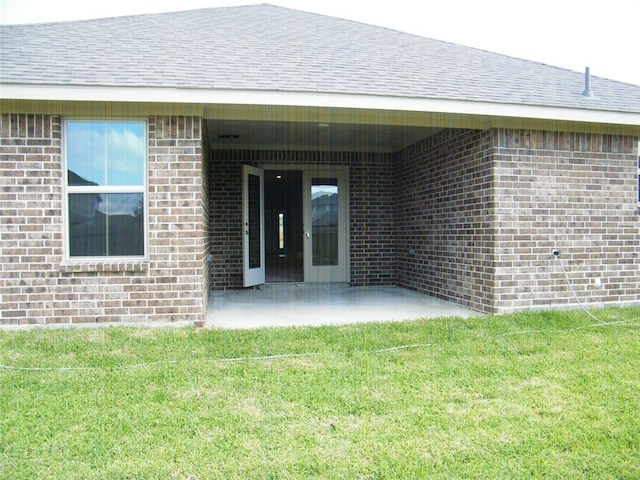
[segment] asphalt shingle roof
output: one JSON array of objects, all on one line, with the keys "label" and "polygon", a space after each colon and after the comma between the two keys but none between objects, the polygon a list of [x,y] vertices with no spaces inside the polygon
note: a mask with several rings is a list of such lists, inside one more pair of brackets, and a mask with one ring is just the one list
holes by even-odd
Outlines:
[{"label": "asphalt shingle roof", "polygon": [[583,97],[584,77],[582,73],[361,23],[263,4],[254,6],[205,9],[183,12],[44,24],[0,26],[0,83],[24,84],[159,87],[338,93],[421,98],[449,99],[629,112],[640,112],[640,87],[592,76],[593,99]]}]

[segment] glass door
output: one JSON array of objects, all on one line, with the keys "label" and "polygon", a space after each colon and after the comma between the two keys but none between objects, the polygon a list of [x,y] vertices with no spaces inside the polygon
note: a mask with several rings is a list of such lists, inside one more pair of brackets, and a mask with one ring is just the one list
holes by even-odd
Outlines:
[{"label": "glass door", "polygon": [[305,282],[348,282],[347,255],[347,232],[348,228],[347,213],[347,170],[332,168],[330,169],[305,170],[303,182],[304,252],[304,262]]},{"label": "glass door", "polygon": [[265,254],[264,223],[264,174],[263,170],[249,166],[243,164],[243,266],[243,279],[244,288],[265,283]]}]

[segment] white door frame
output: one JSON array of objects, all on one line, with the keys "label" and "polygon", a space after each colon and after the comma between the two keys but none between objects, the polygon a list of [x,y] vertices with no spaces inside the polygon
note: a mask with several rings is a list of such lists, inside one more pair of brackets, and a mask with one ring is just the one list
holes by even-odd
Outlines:
[{"label": "white door frame", "polygon": [[[314,283],[343,283],[348,281],[348,233],[349,229],[348,214],[348,171],[344,168],[328,167],[317,167],[303,170],[303,207],[304,241],[304,274],[305,282]],[[318,266],[313,264],[313,250],[312,201],[312,182],[313,178],[333,178],[337,179],[338,199],[338,256],[336,265]]]},{"label": "white door frame", "polygon": [[[243,249],[243,283],[244,287],[249,287],[265,283],[265,243],[264,220],[264,172],[262,169],[246,165],[242,165],[242,227]],[[259,177],[259,240],[259,264],[252,268],[250,260],[251,247],[250,214],[250,209],[249,180],[250,176]]]},{"label": "white door frame", "polygon": [[[350,219],[349,167],[345,165],[334,165],[330,164],[319,166],[307,164],[292,164],[288,165],[262,164],[259,169],[274,171],[279,170],[283,171],[292,170],[301,171],[303,176],[303,217],[304,228],[303,233],[304,237],[304,283],[323,282],[350,282]],[[310,219],[311,207],[311,179],[315,177],[337,177],[339,182],[339,263],[337,267],[313,267],[312,262],[312,238],[307,238],[306,232],[311,233]]]}]

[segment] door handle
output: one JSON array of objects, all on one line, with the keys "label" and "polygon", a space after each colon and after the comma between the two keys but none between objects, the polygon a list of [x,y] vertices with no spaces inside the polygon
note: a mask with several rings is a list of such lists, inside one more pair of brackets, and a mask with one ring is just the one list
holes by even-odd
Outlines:
[{"label": "door handle", "polygon": [[307,238],[311,238],[311,234],[308,232],[305,233],[306,237]]}]

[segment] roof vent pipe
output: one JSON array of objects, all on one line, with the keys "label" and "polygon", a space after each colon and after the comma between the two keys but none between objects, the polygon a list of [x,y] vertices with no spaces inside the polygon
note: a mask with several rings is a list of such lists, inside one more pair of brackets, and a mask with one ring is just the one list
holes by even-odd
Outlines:
[{"label": "roof vent pipe", "polygon": [[587,97],[594,97],[594,95],[591,89],[590,82],[591,84],[590,72],[590,68],[586,66],[585,73],[585,88],[582,94],[582,96]]}]

